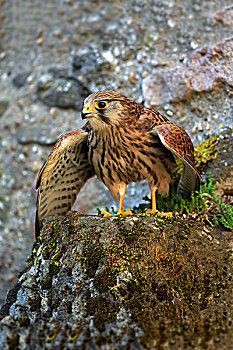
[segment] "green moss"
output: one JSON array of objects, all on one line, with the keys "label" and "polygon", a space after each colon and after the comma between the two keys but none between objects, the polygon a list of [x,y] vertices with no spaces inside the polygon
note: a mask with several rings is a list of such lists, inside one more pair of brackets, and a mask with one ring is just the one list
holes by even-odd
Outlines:
[{"label": "green moss", "polygon": [[45,290],[50,289],[51,289],[52,283],[52,277],[48,274],[45,279],[40,282],[41,286],[41,288]]},{"label": "green moss", "polygon": [[16,336],[13,336],[7,339],[8,348],[9,350],[13,350],[18,349],[19,343],[19,335],[14,335]]},{"label": "green moss", "polygon": [[31,311],[33,312],[36,311],[40,310],[41,304],[41,297],[39,296],[35,296],[34,298],[29,300],[30,310]]},{"label": "green moss", "polygon": [[31,266],[33,264],[34,260],[34,258],[40,246],[41,246],[41,241],[39,236],[38,238],[34,244],[33,245],[31,254],[28,256],[27,261],[26,260],[28,266]]},{"label": "green moss", "polygon": [[[115,285],[103,291],[113,295],[119,308],[123,297],[125,309],[131,314],[131,318],[142,328],[145,333],[144,343],[147,347],[150,339],[157,339],[156,349],[160,348],[166,339],[170,339],[172,332],[182,334],[187,344],[190,338],[196,339],[200,336],[202,343],[206,345],[206,332],[214,336],[221,332],[221,325],[223,321],[223,314],[214,322],[209,322],[209,317],[213,317],[215,313],[210,306],[213,293],[224,295],[224,291],[229,287],[229,282],[223,274],[225,268],[229,272],[229,267],[226,261],[230,258],[227,254],[223,257],[220,249],[215,246],[209,246],[208,242],[196,234],[189,222],[178,218],[157,218],[153,225],[150,217],[138,218],[137,223],[124,232],[122,228],[127,227],[127,218],[119,218],[117,222],[122,231],[111,239],[111,243],[106,252],[108,258],[105,264],[109,267],[110,275],[112,271],[125,275],[125,282],[117,286]],[[93,300],[88,306],[89,314],[94,315],[104,302]],[[99,326],[103,331],[104,317],[97,317]],[[138,238],[134,241],[127,238],[132,235]],[[205,309],[205,316],[200,317],[200,313]]]},{"label": "green moss", "polygon": [[111,323],[115,321],[116,320],[116,316],[118,309],[117,303],[113,302],[109,302],[109,300],[108,299],[101,296],[98,296],[94,298],[89,298],[89,300],[87,300],[86,309],[87,315],[93,316],[93,322],[95,327],[101,332],[105,330],[105,324],[106,322]]},{"label": "green moss", "polygon": [[116,273],[111,268],[107,267],[105,267],[100,273],[96,274],[93,280],[93,284],[96,289],[101,293],[103,293],[108,292],[110,288],[114,286],[116,283]]},{"label": "green moss", "polygon": [[99,265],[100,260],[104,257],[104,254],[103,249],[100,245],[96,244],[89,243],[86,248],[82,251],[82,256],[80,261],[85,268],[86,270],[86,275],[91,278],[94,277],[96,271]]},{"label": "green moss", "polygon": [[59,272],[61,267],[60,268],[60,263],[56,261],[51,261],[51,262],[49,266],[49,272],[51,275],[55,275]]},{"label": "green moss", "polygon": [[30,319],[27,317],[23,316],[18,318],[18,322],[20,327],[28,327],[30,324]]},{"label": "green moss", "polygon": [[42,255],[44,260],[48,260],[50,258],[51,254],[52,250],[53,251],[56,244],[56,240],[55,239],[58,234],[59,234],[60,230],[60,225],[56,222],[52,224],[50,228],[50,232],[47,231],[47,226],[44,227],[43,232],[43,244],[46,240],[46,243],[42,252]]},{"label": "green moss", "polygon": [[134,220],[130,225],[126,222],[125,222],[124,218],[120,219],[119,219],[117,227],[118,227],[118,231],[120,235],[124,236],[125,241],[128,243],[136,242],[140,237],[141,233],[142,229],[143,231],[144,226],[140,220]]},{"label": "green moss", "polygon": [[225,227],[229,229],[233,229],[233,207],[229,205],[228,207],[224,202],[223,203],[220,199],[220,195],[217,199],[218,204],[221,211],[221,216],[218,221],[217,217],[213,217],[212,221],[215,227],[219,226],[219,222]]},{"label": "green moss", "polygon": [[221,133],[219,133],[202,142],[194,148],[194,152],[196,164],[197,167],[200,172],[203,172],[207,170],[207,166],[208,162],[217,159],[218,154],[219,150],[218,144],[218,140],[217,140],[220,134]]}]

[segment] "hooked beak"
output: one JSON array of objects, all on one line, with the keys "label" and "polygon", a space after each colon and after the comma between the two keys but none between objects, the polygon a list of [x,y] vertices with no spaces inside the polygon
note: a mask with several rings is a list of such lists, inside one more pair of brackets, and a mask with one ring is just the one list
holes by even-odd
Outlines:
[{"label": "hooked beak", "polygon": [[81,115],[81,117],[83,120],[89,118],[91,116],[90,113],[84,113],[82,110]]},{"label": "hooked beak", "polygon": [[90,108],[90,106],[86,105],[87,106],[83,107],[81,114],[81,118],[83,119],[86,119],[94,116],[95,111]]}]

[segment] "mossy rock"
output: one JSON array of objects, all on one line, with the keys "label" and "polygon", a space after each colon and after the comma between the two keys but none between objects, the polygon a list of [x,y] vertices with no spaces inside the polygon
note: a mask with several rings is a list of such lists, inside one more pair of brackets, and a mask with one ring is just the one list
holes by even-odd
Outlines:
[{"label": "mossy rock", "polygon": [[39,347],[49,349],[59,348],[70,349],[201,349],[233,349],[232,302],[232,233],[180,218],[158,218],[143,216],[103,218],[97,217],[79,217],[71,215],[60,219],[51,218],[47,220],[28,260],[28,266],[19,279],[16,293],[11,292],[6,304],[2,307],[1,338],[5,350],[23,346],[31,349],[34,343]]}]

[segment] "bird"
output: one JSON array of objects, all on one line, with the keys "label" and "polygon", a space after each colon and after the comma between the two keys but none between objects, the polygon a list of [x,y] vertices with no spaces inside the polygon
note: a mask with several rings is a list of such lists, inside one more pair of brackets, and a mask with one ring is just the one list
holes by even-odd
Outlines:
[{"label": "bird", "polygon": [[[85,123],[81,129],[70,131],[60,136],[39,173],[36,181],[37,201],[35,228],[36,237],[39,236],[44,218],[54,215],[65,215],[72,207],[80,190],[87,180],[96,175],[98,179],[105,184],[114,200],[119,203],[116,215],[132,215],[131,210],[123,210],[123,205],[126,188],[128,184],[146,179],[150,188],[152,201],[152,207],[146,211],[147,214],[172,216],[172,213],[159,212],[156,203],[156,190],[163,195],[168,195],[169,187],[177,158],[182,161],[182,171],[177,190],[183,196],[187,196],[191,191],[199,189],[201,177],[195,164],[193,143],[184,129],[168,120],[166,116],[151,108],[147,108],[130,99],[118,92],[110,90],[103,90],[92,93],[85,98],[81,112],[81,116]],[[106,217],[112,214],[102,209],[102,216]]]}]

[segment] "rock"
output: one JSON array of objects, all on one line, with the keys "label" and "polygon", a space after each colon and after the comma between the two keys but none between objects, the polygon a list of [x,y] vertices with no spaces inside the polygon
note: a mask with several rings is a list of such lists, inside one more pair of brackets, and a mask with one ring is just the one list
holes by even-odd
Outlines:
[{"label": "rock", "polygon": [[220,83],[224,83],[225,84],[233,87],[232,63],[233,57],[233,38],[229,38],[212,46],[207,47],[197,50],[192,54],[188,63],[188,68],[190,71],[188,74],[191,84],[190,88],[191,92],[211,91],[214,87]]},{"label": "rock", "polygon": [[11,189],[13,185],[14,181],[7,170],[2,168],[0,168],[0,229],[4,228],[3,227],[3,223],[7,220],[9,208],[11,203],[11,196],[10,198]]},{"label": "rock", "polygon": [[92,73],[100,71],[102,71],[110,69],[110,65],[108,61],[106,60],[98,49],[94,48],[88,48],[82,50],[74,55],[72,60],[72,64],[74,69],[80,71],[80,73]]},{"label": "rock", "polygon": [[143,95],[145,99],[145,106],[155,106],[164,104],[168,102],[177,102],[180,100],[184,100],[188,98],[189,91],[188,89],[189,81],[187,77],[185,68],[179,66],[165,72],[153,70],[151,75],[144,79],[142,87]]},{"label": "rock", "polygon": [[16,74],[12,80],[13,84],[18,88],[19,88],[25,85],[26,81],[28,77],[31,73],[31,71],[27,71],[19,73],[17,75]]},{"label": "rock", "polygon": [[174,68],[162,71],[153,70],[151,75],[150,75],[143,80],[142,88],[146,106],[153,106],[162,105],[169,102],[188,101],[191,97],[192,94],[214,90],[218,85],[223,84],[233,87],[232,63],[233,57],[233,38],[229,38],[214,45],[195,50],[191,56],[186,66],[178,66]]},{"label": "rock", "polygon": [[72,63],[73,69],[75,74],[86,87],[93,81],[98,84],[99,83],[104,82],[104,77],[106,73],[110,70],[111,66],[109,62],[104,57],[98,49],[94,47],[89,47],[82,50],[77,53],[73,55]]},{"label": "rock", "polygon": [[56,134],[52,134],[49,129],[45,126],[41,126],[41,128],[36,128],[32,125],[28,125],[26,129],[25,126],[20,126],[17,130],[16,134],[16,138],[19,143],[23,145],[30,144],[37,144],[47,146],[54,145],[58,139],[58,135]]},{"label": "rock", "polygon": [[83,99],[89,92],[80,82],[69,75],[66,75],[66,70],[60,70],[56,69],[52,70],[50,69],[47,74],[42,75],[38,80],[37,85],[36,91],[38,98],[42,101],[47,105],[51,107],[70,108],[80,110],[81,108]]},{"label": "rock", "polygon": [[212,20],[225,26],[232,26],[233,20],[233,6],[229,6],[224,8],[223,9],[216,12],[210,16]]},{"label": "rock", "polygon": [[218,193],[224,195],[231,194],[231,200],[233,205],[233,196],[232,198],[233,192],[233,128],[228,128],[220,134],[216,140],[216,146],[219,150],[217,158],[214,162],[209,162],[207,171],[210,172],[212,178],[219,183],[218,188]]},{"label": "rock", "polygon": [[75,77],[72,72],[72,70],[69,66],[65,67],[59,66],[49,67],[47,73],[52,75],[53,78],[58,78],[71,79],[75,79]]},{"label": "rock", "polygon": [[233,282],[231,276],[233,265],[231,257],[229,242],[232,238],[229,232],[218,235],[220,239],[213,238],[212,232],[194,223],[192,227],[183,219],[170,218],[163,220],[150,217],[123,217],[104,219],[97,217],[83,217],[73,215],[59,219],[48,219],[41,233],[41,237],[34,245],[27,267],[21,274],[15,287],[9,292],[6,303],[1,310],[0,332],[2,349],[30,348],[34,347],[50,349],[59,348],[71,349],[75,348],[96,349],[160,349],[165,344],[170,344],[173,349],[180,349],[207,348],[210,343],[215,344],[212,349],[230,349],[233,344],[232,311],[232,292]]},{"label": "rock", "polygon": [[6,100],[0,100],[0,116],[2,116],[5,112],[7,109],[9,105],[9,102]]}]

